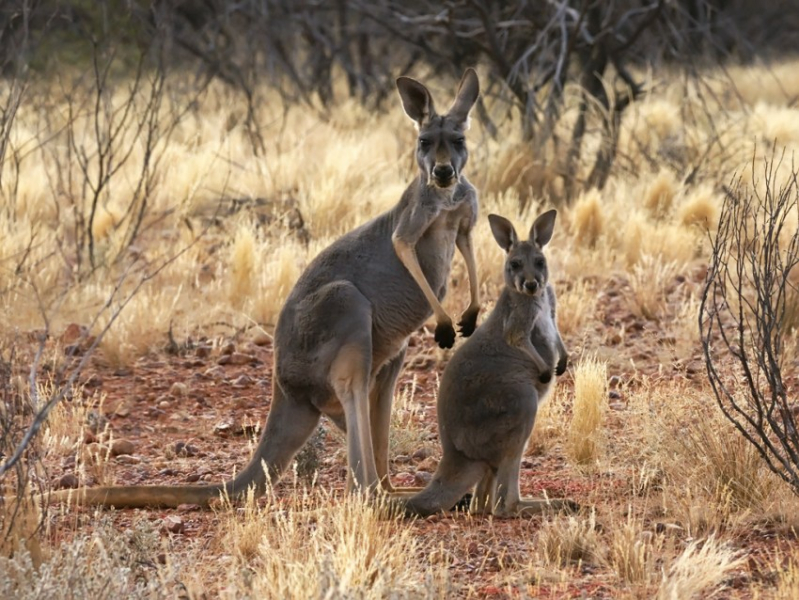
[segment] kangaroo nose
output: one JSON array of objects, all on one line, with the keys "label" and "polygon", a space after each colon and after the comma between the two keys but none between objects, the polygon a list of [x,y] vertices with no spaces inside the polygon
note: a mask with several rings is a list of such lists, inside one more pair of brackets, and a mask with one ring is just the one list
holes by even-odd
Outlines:
[{"label": "kangaroo nose", "polygon": [[536,292],[538,288],[538,284],[536,280],[525,281],[524,286],[526,290],[532,293]]},{"label": "kangaroo nose", "polygon": [[452,178],[454,174],[454,170],[452,166],[447,164],[442,165],[436,165],[433,170],[433,174],[436,179],[443,180],[448,180]]}]

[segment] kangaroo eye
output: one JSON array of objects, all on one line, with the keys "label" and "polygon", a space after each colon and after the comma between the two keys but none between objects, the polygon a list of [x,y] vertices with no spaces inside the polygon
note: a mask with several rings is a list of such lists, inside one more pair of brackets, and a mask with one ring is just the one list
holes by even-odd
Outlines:
[{"label": "kangaroo eye", "polygon": [[459,149],[463,148],[465,145],[465,138],[461,137],[454,140],[453,143],[454,146]]},{"label": "kangaroo eye", "polygon": [[509,264],[512,270],[519,270],[522,266],[522,265],[521,261],[517,260],[511,260]]},{"label": "kangaroo eye", "polygon": [[536,268],[539,269],[544,269],[546,266],[546,261],[542,258],[538,258],[535,263]]},{"label": "kangaroo eye", "polygon": [[427,139],[419,139],[419,146],[421,150],[426,150],[430,148],[431,146],[431,141]]}]

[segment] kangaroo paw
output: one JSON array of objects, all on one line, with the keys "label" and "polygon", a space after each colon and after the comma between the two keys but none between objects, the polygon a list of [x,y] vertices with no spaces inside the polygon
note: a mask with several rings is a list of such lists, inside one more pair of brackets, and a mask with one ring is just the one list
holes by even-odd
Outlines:
[{"label": "kangaroo paw", "polygon": [[464,337],[469,337],[474,332],[476,328],[479,309],[475,310],[468,310],[464,312],[458,325],[460,334]]},{"label": "kangaroo paw", "polygon": [[439,323],[436,327],[434,337],[435,340],[441,348],[451,348],[454,344],[456,334],[451,322]]},{"label": "kangaroo paw", "polygon": [[539,382],[543,384],[549,383],[551,381],[552,377],[552,371],[545,371],[539,375]]}]

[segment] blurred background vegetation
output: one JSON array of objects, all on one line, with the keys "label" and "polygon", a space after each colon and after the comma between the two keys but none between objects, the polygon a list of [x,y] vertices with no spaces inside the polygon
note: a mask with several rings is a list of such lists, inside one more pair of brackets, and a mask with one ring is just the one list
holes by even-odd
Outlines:
[{"label": "blurred background vegetation", "polygon": [[[744,64],[796,52],[795,32],[799,30],[799,1],[777,0],[765,3],[752,0],[570,0],[495,2],[484,0],[429,1],[353,0],[309,1],[277,0],[196,0],[192,1],[82,0],[7,0],[0,9],[0,70],[7,77],[24,79],[84,71],[100,59],[115,58],[108,75],[129,73],[143,63],[148,68],[193,73],[197,83],[219,80],[243,95],[249,107],[246,124],[255,151],[265,150],[256,108],[264,82],[280,93],[286,105],[305,104],[325,115],[335,100],[348,96],[374,111],[390,107],[395,76],[423,71],[441,77],[458,77],[465,67],[478,64],[485,68],[479,117],[491,135],[498,136],[506,119],[514,118],[537,159],[555,148],[553,168],[565,178],[564,196],[570,198],[582,189],[605,186],[615,157],[620,119],[626,108],[649,91],[644,84],[646,69],[666,67],[689,73],[731,62]],[[583,156],[586,131],[601,130],[603,143],[591,150],[592,168],[580,176],[572,175]],[[577,114],[566,131],[555,126],[563,113],[571,83],[580,86]],[[346,86],[334,85],[343,76]]]}]

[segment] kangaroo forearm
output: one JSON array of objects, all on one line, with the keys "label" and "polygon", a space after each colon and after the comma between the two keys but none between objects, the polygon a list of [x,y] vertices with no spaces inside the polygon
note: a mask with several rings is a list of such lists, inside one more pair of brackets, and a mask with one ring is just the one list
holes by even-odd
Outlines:
[{"label": "kangaroo forearm", "polygon": [[449,317],[431,288],[421,268],[414,248],[406,242],[400,239],[395,236],[392,240],[395,251],[400,260],[416,282],[430,305],[435,315],[438,322],[450,321]]},{"label": "kangaroo forearm", "polygon": [[456,244],[464,259],[466,264],[469,281],[470,291],[470,309],[478,308],[480,303],[479,294],[479,284],[477,276],[476,262],[471,237],[471,232],[459,235],[456,241]]}]

